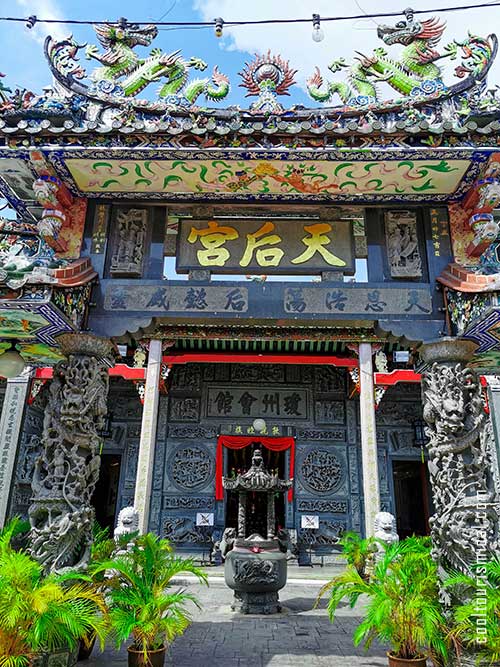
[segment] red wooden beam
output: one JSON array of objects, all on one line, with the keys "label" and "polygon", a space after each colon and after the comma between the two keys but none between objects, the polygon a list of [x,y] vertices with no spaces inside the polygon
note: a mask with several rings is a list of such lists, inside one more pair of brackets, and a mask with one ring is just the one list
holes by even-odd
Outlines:
[{"label": "red wooden beam", "polygon": [[127,380],[144,380],[146,368],[137,368],[131,367],[125,364],[121,363],[122,364],[117,364],[109,369],[109,377],[121,377]]},{"label": "red wooden beam", "polygon": [[245,354],[217,352],[218,353],[173,353],[163,356],[162,361],[167,365],[194,363],[261,363],[295,365],[330,365],[339,367],[352,368],[358,367],[358,362],[357,358],[326,355],[282,354]]},{"label": "red wooden beam", "polygon": [[[117,364],[108,371],[110,377],[121,377],[127,380],[145,380],[145,368],[134,368],[124,364]],[[48,380],[53,378],[53,367],[44,367],[35,369],[35,379]]]},{"label": "red wooden beam", "polygon": [[375,385],[384,386],[392,386],[400,382],[417,383],[421,383],[421,374],[416,373],[412,370],[404,369],[398,369],[388,373],[374,372],[374,381]]}]

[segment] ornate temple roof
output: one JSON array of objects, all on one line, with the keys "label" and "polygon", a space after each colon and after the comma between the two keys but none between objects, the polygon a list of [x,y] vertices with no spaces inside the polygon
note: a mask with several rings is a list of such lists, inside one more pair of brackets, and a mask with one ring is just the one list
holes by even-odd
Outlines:
[{"label": "ornate temple roof", "polygon": [[[25,219],[37,219],[29,178],[34,175],[32,152],[37,150],[74,198],[160,198],[171,201],[208,200],[248,201],[257,197],[263,201],[445,201],[462,198],[481,171],[500,133],[500,102],[497,89],[487,90],[486,77],[497,52],[497,37],[472,35],[441,45],[446,25],[435,18],[422,20],[406,9],[403,21],[377,28],[382,46],[368,55],[359,54],[349,62],[342,58],[332,61],[328,75],[317,68],[308,74],[306,85],[312,107],[286,106],[284,101],[296,82],[294,64],[269,51],[244,64],[239,83],[252,101],[245,110],[237,106],[216,107],[229,101],[232,82],[216,65],[209,73],[208,64],[197,58],[150,48],[158,33],[154,25],[135,25],[124,20],[95,26],[98,45],[82,45],[73,37],[46,40],[44,51],[55,84],[39,93],[8,87],[8,76],[0,91],[0,190]],[[442,62],[455,62],[454,79],[447,82]],[[96,66],[91,70],[82,65],[82,54]],[[381,95],[381,82],[392,94],[385,100]],[[155,83],[159,87],[155,97],[150,91]]]}]

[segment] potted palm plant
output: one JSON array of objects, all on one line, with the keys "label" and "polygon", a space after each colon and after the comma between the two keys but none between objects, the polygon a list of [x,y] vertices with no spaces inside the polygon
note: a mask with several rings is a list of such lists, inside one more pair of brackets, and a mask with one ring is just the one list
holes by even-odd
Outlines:
[{"label": "potted palm plant", "polygon": [[327,611],[332,622],[339,604],[346,597],[353,608],[361,596],[366,596],[367,602],[364,617],[352,636],[356,645],[364,642],[367,649],[375,639],[391,645],[388,657],[389,667],[425,667],[428,655],[438,662],[447,656],[445,621],[439,600],[437,568],[430,556],[430,541],[426,538],[413,537],[387,547],[384,555],[376,565],[369,581],[363,579],[354,566],[350,564],[344,573],[334,578],[325,589],[331,591]]},{"label": "potted palm plant", "polygon": [[175,556],[168,541],[150,533],[134,539],[127,552],[93,566],[93,574],[107,571],[108,601],[110,622],[118,647],[132,635],[133,643],[128,648],[128,664],[132,667],[161,667],[164,663],[167,648],[174,638],[182,634],[190,623],[190,616],[185,603],[192,602],[198,606],[196,597],[182,589],[172,590],[172,577],[186,573],[193,574],[201,583],[207,583],[207,576],[192,560]]},{"label": "potted palm plant", "polygon": [[449,636],[458,649],[457,665],[461,667],[487,667],[500,665],[500,559],[495,559],[486,563],[475,565],[475,577],[456,572],[449,575],[444,584],[451,592],[454,599],[463,600],[453,606]]},{"label": "potted palm plant", "polygon": [[76,581],[73,575],[44,575],[43,568],[23,550],[16,551],[10,544],[19,527],[19,521],[13,520],[0,535],[0,664],[10,667],[44,667],[54,653],[59,655],[57,664],[74,664],[79,639],[90,632],[94,633],[103,641],[105,630],[105,603],[102,595],[95,591],[90,582],[84,580]]}]

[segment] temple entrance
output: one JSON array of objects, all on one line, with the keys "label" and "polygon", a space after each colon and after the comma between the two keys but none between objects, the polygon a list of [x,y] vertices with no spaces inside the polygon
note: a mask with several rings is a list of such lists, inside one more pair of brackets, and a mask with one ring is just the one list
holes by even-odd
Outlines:
[{"label": "temple entrance", "polygon": [[426,465],[420,461],[410,461],[392,460],[397,528],[401,540],[412,535],[429,535],[429,497]]},{"label": "temple entrance", "polygon": [[121,455],[117,454],[103,454],[101,457],[101,464],[100,475],[91,501],[95,511],[95,518],[101,527],[108,527],[112,534],[115,524],[115,519],[120,476],[121,462]]},{"label": "temple entrance", "polygon": [[[248,470],[251,466],[254,449],[261,449],[265,468],[271,473],[276,474],[282,479],[287,477],[286,462],[286,451],[272,451],[263,447],[257,440],[254,444],[239,450],[227,449],[227,475],[231,477]],[[267,534],[267,510],[266,495],[261,493],[249,493],[247,499],[246,515],[247,519],[247,536],[257,532],[264,538]],[[238,493],[229,490],[226,495],[226,516],[225,527],[238,527]],[[285,526],[285,494],[279,493],[275,499],[276,530]]]}]

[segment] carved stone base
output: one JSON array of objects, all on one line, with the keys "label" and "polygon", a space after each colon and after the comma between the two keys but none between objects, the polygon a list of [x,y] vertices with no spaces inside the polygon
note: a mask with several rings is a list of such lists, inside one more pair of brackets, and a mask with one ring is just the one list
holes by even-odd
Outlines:
[{"label": "carved stone base", "polygon": [[232,605],[231,606],[232,610],[244,614],[260,614],[267,615],[281,613],[281,606],[279,602],[279,597],[278,592],[267,592],[263,593],[249,592],[235,592]]}]

